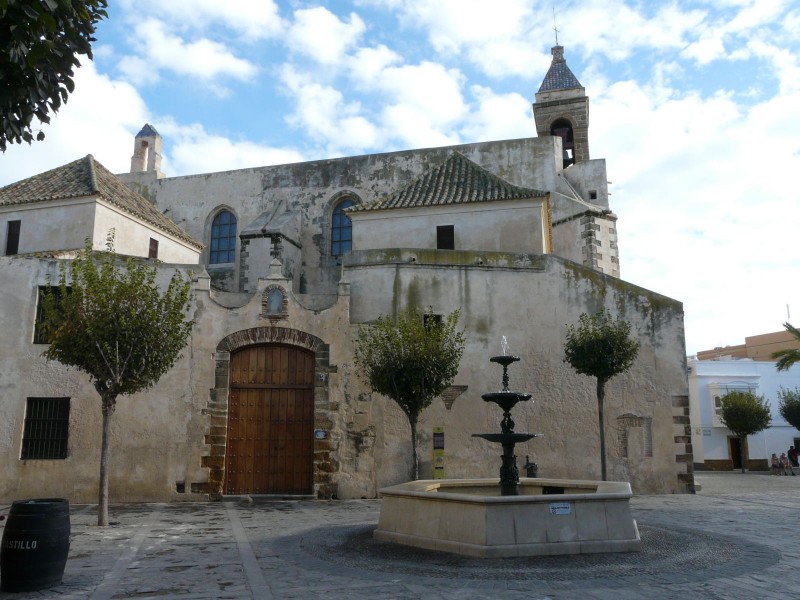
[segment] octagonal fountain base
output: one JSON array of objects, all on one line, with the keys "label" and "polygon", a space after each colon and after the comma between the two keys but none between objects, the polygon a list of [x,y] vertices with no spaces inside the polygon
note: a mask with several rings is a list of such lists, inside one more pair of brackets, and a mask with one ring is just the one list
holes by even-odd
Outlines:
[{"label": "octagonal fountain base", "polygon": [[477,557],[505,557],[639,551],[641,546],[637,524],[632,517],[629,503],[632,493],[629,483],[570,480],[522,478],[517,496],[501,496],[498,479],[420,480],[381,489],[382,502],[378,527],[373,534],[376,539],[417,547]]}]

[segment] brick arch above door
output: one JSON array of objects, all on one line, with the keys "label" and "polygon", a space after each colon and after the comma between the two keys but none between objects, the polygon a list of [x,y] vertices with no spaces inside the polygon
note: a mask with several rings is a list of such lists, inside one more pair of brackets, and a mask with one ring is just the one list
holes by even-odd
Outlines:
[{"label": "brick arch above door", "polygon": [[[227,419],[230,388],[230,353],[248,346],[266,344],[284,344],[309,350],[314,353],[315,368],[314,387],[314,410],[315,430],[329,431],[338,417],[337,411],[333,410],[338,403],[331,403],[329,396],[329,373],[336,373],[337,367],[330,365],[329,345],[310,333],[283,327],[256,327],[231,333],[220,341],[214,354],[215,366],[215,378],[214,387],[210,389],[209,401],[205,413],[209,416],[210,422],[205,441],[209,448],[209,453],[202,457],[202,466],[209,469],[207,483],[192,484],[192,492],[209,494],[211,499],[221,500],[225,475],[225,453],[227,437]],[[314,494],[319,498],[336,497],[335,477],[338,472],[338,462],[337,458],[338,442],[328,435],[327,439],[314,440]]]}]

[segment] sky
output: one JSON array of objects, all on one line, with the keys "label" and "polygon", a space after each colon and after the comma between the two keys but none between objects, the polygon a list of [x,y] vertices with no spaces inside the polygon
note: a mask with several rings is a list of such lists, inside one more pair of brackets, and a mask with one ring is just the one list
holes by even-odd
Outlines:
[{"label": "sky", "polygon": [[175,176],[368,153],[536,136],[530,105],[550,63],[555,38],[554,17],[567,63],[590,97],[590,157],[607,159],[611,208],[618,217],[621,278],[684,303],[687,353],[744,342],[745,336],[778,331],[787,319],[800,325],[800,245],[797,234],[800,217],[800,8],[798,0],[561,1],[511,0],[341,0],[327,2],[260,0],[112,0],[108,19],[99,24],[93,62],[85,59],[75,78],[76,91],[44,130],[46,141],[12,146],[0,158],[0,187],[90,154],[115,173],[129,171],[135,133],[150,122],[164,139],[163,172]]}]

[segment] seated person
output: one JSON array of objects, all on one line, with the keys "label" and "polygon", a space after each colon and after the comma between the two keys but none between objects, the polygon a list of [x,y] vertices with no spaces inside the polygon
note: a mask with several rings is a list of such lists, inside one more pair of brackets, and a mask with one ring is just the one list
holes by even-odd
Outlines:
[{"label": "seated person", "polygon": [[778,475],[780,471],[780,465],[779,460],[776,454],[777,453],[773,453],[771,457],[771,474]]},{"label": "seated person", "polygon": [[785,453],[782,453],[779,460],[780,465],[780,469],[783,475],[788,475],[791,471],[788,459]]}]

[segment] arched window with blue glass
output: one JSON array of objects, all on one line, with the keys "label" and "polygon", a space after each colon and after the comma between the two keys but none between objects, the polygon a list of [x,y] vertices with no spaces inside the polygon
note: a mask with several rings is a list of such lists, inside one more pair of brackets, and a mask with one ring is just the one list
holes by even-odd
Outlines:
[{"label": "arched window with blue glass", "polygon": [[352,224],[350,219],[344,211],[345,209],[354,205],[353,198],[345,198],[338,203],[335,208],[332,215],[331,230],[331,256],[340,256],[351,251],[352,247]]},{"label": "arched window with blue glass", "polygon": [[235,260],[237,219],[233,213],[224,209],[214,217],[211,230],[211,240],[209,258],[209,264],[233,263]]}]

